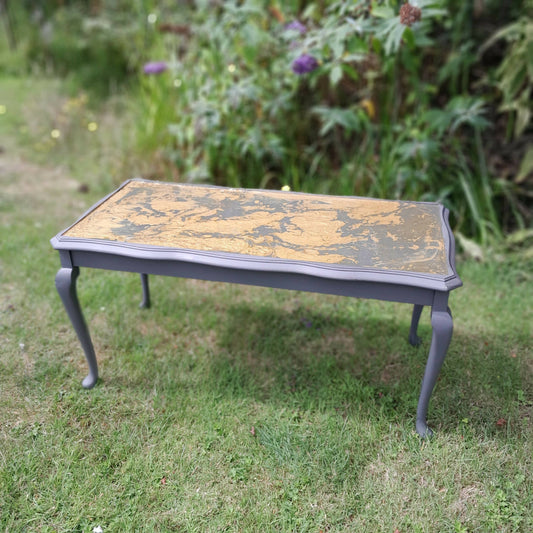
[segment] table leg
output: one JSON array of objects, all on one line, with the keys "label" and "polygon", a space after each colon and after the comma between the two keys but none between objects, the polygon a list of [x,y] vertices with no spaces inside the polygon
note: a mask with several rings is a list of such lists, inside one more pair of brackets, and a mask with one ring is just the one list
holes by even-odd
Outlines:
[{"label": "table leg", "polygon": [[409,341],[412,346],[417,346],[421,344],[421,340],[417,333],[418,326],[421,314],[423,309],[423,305],[415,304],[413,310],[410,330],[409,335]]},{"label": "table leg", "polygon": [[150,298],[150,294],[148,276],[147,274],[140,274],[142,288],[143,298],[140,304],[140,308],[150,308],[151,304]]},{"label": "table leg", "polygon": [[453,327],[453,322],[450,310],[447,306],[448,293],[445,297],[441,297],[442,301],[438,306],[434,304],[431,315],[431,321],[433,332],[430,349],[423,380],[417,409],[416,428],[418,434],[424,438],[432,435],[432,431],[427,424],[427,416],[429,401],[435,385],[452,337]]},{"label": "table leg", "polygon": [[79,267],[74,267],[70,268],[66,267],[61,267],[58,272],[55,279],[56,287],[72,324],[84,351],[89,368],[89,373],[82,382],[83,388],[92,388],[96,384],[98,377],[98,371],[97,362],[93,346],[85,320],[83,316],[77,295],[76,286],[76,281],[79,274]]}]

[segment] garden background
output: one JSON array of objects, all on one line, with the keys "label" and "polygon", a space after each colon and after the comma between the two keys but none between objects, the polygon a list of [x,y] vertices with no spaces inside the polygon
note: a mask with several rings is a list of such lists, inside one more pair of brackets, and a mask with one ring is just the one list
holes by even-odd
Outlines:
[{"label": "garden background", "polygon": [[[533,70],[533,7],[531,1],[451,0],[385,1],[147,0],[0,1],[0,45],[0,527],[7,531],[179,530],[190,531],[531,531],[532,404],[533,138],[531,123]],[[183,280],[154,279],[154,310],[138,311],[138,279],[119,273],[83,272],[79,290],[93,334],[104,380],[94,391],[80,389],[84,360],[52,284],[58,261],[47,241],[99,198],[132,175],[156,179],[442,202],[449,208],[459,247],[458,270],[466,285],[452,294],[456,332],[429,410],[436,437],[422,443],[413,432],[413,417],[430,335],[428,319],[420,325],[425,342],[418,350],[404,342],[411,312],[405,306]]]}]

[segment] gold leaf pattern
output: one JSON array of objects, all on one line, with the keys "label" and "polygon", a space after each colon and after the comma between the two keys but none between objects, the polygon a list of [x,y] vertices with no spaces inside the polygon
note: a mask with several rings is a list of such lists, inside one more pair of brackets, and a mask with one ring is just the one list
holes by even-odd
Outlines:
[{"label": "gold leaf pattern", "polygon": [[275,191],[266,191],[131,180],[64,233],[64,237],[103,240],[169,248],[238,254],[295,261],[303,261],[377,269],[448,275],[448,265],[443,235],[442,206],[435,203],[408,202]]}]

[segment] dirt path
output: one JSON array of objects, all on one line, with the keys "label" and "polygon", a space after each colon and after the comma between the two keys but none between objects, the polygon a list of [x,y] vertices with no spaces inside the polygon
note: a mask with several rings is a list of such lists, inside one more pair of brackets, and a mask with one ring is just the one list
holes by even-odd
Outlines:
[{"label": "dirt path", "polygon": [[3,203],[10,203],[25,212],[31,213],[38,219],[43,216],[48,216],[59,209],[64,202],[68,202],[68,199],[79,185],[60,167],[49,167],[30,162],[17,155],[10,155],[5,152],[0,155],[0,181]]},{"label": "dirt path", "polygon": [[11,228],[19,227],[21,219],[33,218],[36,226],[53,227],[72,217],[72,209],[79,210],[79,203],[84,204],[86,199],[75,193],[79,185],[59,159],[48,159],[45,152],[36,148],[38,143],[49,142],[48,131],[56,112],[64,98],[60,96],[57,82],[49,80],[42,81],[13,78],[1,79],[0,88],[0,102],[3,112],[0,116],[0,227],[3,234]]},{"label": "dirt path", "polygon": [[[0,115],[0,227],[14,224],[17,218],[29,216],[38,224],[60,230],[88,207],[96,198],[95,184],[101,182],[104,176],[114,173],[120,176],[120,165],[124,157],[125,138],[130,139],[124,132],[129,132],[115,113],[111,104],[98,112],[89,109],[85,99],[70,97],[65,94],[60,80],[51,80],[7,78],[0,80],[0,103],[2,111]],[[91,189],[88,195],[80,188],[81,180],[88,180],[84,190]],[[92,134],[87,128],[88,121],[98,126]]]}]

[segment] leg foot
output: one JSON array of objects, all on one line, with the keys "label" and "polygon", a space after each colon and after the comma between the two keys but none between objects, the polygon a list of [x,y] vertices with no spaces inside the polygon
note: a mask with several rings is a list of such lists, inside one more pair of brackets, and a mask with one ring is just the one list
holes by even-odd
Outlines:
[{"label": "leg foot", "polygon": [[143,297],[139,307],[142,308],[150,308],[151,304],[150,297],[150,292],[149,288],[148,275],[146,274],[141,274],[140,277],[141,277],[141,281]]},{"label": "leg foot", "polygon": [[98,369],[97,362],[93,346],[88,329],[79,304],[76,288],[76,281],[79,274],[79,267],[67,268],[63,267],[58,272],[55,280],[57,289],[72,324],[84,351],[89,368],[89,373],[82,383],[84,388],[93,388],[98,379]]},{"label": "leg foot", "polygon": [[437,311],[432,309],[431,321],[433,332],[432,339],[417,409],[416,426],[417,433],[423,438],[431,436],[432,432],[428,427],[426,422],[429,402],[432,393],[449,346],[451,340],[453,329],[453,320],[449,309]]},{"label": "leg foot", "polygon": [[420,345],[422,340],[418,337],[417,333],[418,325],[423,308],[423,306],[415,303],[413,310],[411,323],[409,335],[409,341],[411,345],[416,346]]},{"label": "leg foot", "polygon": [[97,372],[96,371],[96,376],[93,372],[89,372],[89,373],[82,381],[82,387],[86,389],[90,389],[94,387],[96,385],[98,378]]},{"label": "leg foot", "polygon": [[432,430],[430,429],[425,421],[421,421],[417,420],[416,423],[416,431],[418,434],[422,439],[431,438],[434,434]]}]

